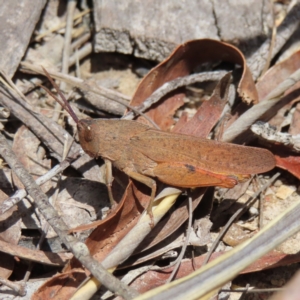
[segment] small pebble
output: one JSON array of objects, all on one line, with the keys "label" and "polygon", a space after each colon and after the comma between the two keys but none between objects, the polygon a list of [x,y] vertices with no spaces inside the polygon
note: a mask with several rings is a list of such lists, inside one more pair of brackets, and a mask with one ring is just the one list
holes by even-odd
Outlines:
[{"label": "small pebble", "polygon": [[273,185],[276,187],[278,187],[282,186],[283,183],[282,182],[280,179],[277,179],[274,183]]},{"label": "small pebble", "polygon": [[276,193],[276,197],[278,197],[280,199],[285,199],[293,194],[296,190],[296,188],[294,187],[283,185],[281,185],[278,189]]}]

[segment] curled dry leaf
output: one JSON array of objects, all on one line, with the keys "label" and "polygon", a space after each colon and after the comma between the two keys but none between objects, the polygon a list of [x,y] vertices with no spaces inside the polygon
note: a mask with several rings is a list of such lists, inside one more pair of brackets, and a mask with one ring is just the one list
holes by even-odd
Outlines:
[{"label": "curled dry leaf", "polygon": [[[83,281],[86,277],[85,272],[81,269],[74,269],[70,272],[66,272],[53,277],[46,281],[33,295],[31,299],[32,300],[58,299],[70,299],[70,296],[75,292],[77,288]],[[64,287],[68,287],[65,290]]]},{"label": "curled dry leaf", "polygon": [[[258,96],[251,73],[247,66],[243,54],[235,47],[229,44],[214,40],[205,39],[193,40],[185,43],[177,47],[169,57],[149,72],[140,83],[136,91],[130,104],[135,107],[140,104],[150,96],[154,91],[165,83],[174,79],[188,75],[196,69],[196,67],[206,62],[223,61],[238,64],[243,67],[243,73],[238,88],[238,93],[246,103],[258,103]],[[163,98],[163,105],[159,103],[159,109],[155,106],[147,112],[147,115],[153,119],[162,130],[168,129],[173,123],[172,116],[176,109],[182,105],[183,93],[178,91]]]}]

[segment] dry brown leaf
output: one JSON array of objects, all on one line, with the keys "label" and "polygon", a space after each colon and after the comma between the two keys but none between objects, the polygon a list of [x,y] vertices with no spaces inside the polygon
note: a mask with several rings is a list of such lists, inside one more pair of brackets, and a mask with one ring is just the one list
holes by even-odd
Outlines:
[{"label": "dry brown leaf", "polygon": [[57,299],[69,299],[76,290],[78,286],[86,277],[85,272],[81,269],[74,269],[70,272],[67,272],[54,276],[45,282],[32,296],[31,300],[36,300]]},{"label": "dry brown leaf", "polygon": [[276,166],[283,169],[288,171],[292,174],[297,178],[300,179],[300,156],[286,155],[286,154],[283,156],[275,155],[276,161]]},{"label": "dry brown leaf", "polygon": [[[243,73],[238,87],[238,91],[240,95],[246,103],[258,103],[258,97],[252,76],[246,64],[243,54],[235,47],[229,44],[214,40],[206,39],[200,39],[187,42],[177,47],[169,57],[149,72],[139,85],[130,104],[134,106],[139,105],[157,89],[165,83],[179,77],[187,76],[200,65],[205,62],[224,61],[238,64],[243,67]],[[175,109],[181,105],[183,96],[182,92],[176,90],[175,93],[163,99],[164,105],[157,109],[157,105],[148,111],[147,115],[153,119],[158,124],[162,130],[167,130],[173,122],[172,117]]]},{"label": "dry brown leaf", "polygon": [[257,83],[256,86],[258,93],[259,99],[260,101],[266,97],[270,92],[293,73],[300,68],[300,50],[290,57],[282,62],[275,65],[268,70],[260,79]]}]

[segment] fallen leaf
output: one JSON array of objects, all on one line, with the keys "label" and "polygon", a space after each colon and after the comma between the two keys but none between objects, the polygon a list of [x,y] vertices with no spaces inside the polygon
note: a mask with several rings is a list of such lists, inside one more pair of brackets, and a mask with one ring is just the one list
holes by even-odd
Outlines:
[{"label": "fallen leaf", "polygon": [[300,51],[298,51],[292,55],[287,59],[271,67],[259,80],[256,85],[260,102],[263,99],[282,82],[286,79],[293,73],[300,68]]},{"label": "fallen leaf", "polygon": [[288,171],[292,174],[297,178],[300,179],[300,156],[291,156],[293,155],[288,156],[280,157],[282,156],[275,155],[276,161],[276,166],[283,169]]},{"label": "fallen leaf", "polygon": [[[206,62],[223,61],[238,64],[243,67],[243,73],[238,88],[238,92],[244,101],[248,103],[258,103],[258,96],[251,73],[247,66],[244,56],[237,48],[229,44],[215,40],[205,39],[189,41],[177,47],[169,57],[149,72],[140,83],[136,91],[130,104],[135,107],[140,104],[150,96],[154,91],[165,83],[174,79],[188,75],[194,71],[200,65]],[[181,90],[171,94],[173,95],[165,97],[161,100],[164,104],[157,109],[157,105],[147,111],[147,115],[153,119],[158,124],[162,130],[167,130],[173,122],[172,117],[177,104],[178,108],[182,103],[182,99],[184,95]]]}]

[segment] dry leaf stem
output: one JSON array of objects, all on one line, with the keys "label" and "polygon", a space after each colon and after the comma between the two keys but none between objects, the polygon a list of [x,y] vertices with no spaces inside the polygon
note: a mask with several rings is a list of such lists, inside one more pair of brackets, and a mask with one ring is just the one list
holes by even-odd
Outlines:
[{"label": "dry leaf stem", "polygon": [[[66,22],[64,40],[62,59],[62,63],[61,72],[64,74],[68,74],[69,68],[69,58],[71,51],[72,32],[73,26],[73,19],[77,1],[73,0],[68,0],[67,7]],[[52,116],[52,120],[57,121],[59,117],[62,107],[56,102],[54,111]],[[60,87],[61,90],[65,90],[66,86],[66,82],[61,82]]]}]

